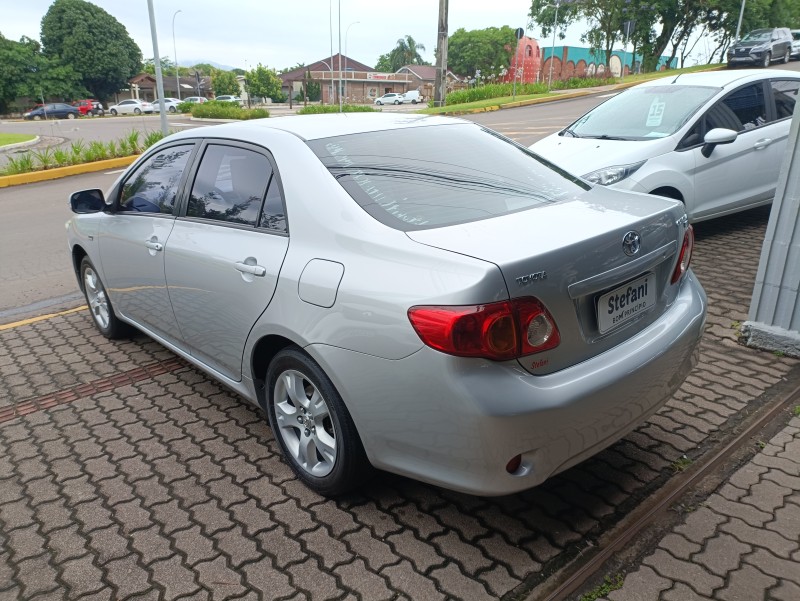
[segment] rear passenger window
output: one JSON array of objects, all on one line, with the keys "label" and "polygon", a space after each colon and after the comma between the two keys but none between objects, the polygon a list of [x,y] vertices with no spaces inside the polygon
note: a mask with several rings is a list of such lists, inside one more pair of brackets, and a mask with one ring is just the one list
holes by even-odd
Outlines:
[{"label": "rear passenger window", "polygon": [[259,227],[275,232],[286,233],[287,229],[285,212],[279,186],[275,174],[271,179],[259,222]]},{"label": "rear passenger window", "polygon": [[187,216],[253,226],[257,224],[264,197],[272,172],[271,165],[265,156],[247,149],[237,147],[220,145],[208,145],[202,159],[192,189],[188,205]]},{"label": "rear passenger window", "polygon": [[793,113],[798,96],[798,91],[800,88],[800,80],[771,80],[770,82],[775,101],[776,111],[776,120],[792,117]]},{"label": "rear passenger window", "polygon": [[194,144],[186,144],[164,148],[145,161],[123,184],[119,205],[119,211],[169,214],[173,213],[177,190]]}]

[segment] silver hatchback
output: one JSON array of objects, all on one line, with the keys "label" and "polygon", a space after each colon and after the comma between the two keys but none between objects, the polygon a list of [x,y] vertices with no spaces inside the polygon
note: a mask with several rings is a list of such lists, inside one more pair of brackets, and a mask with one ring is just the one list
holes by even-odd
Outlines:
[{"label": "silver hatchback", "polygon": [[274,434],[297,477],[322,495],[338,495],[358,485],[373,467],[469,493],[497,496],[529,488],[608,446],[656,411],[679,386],[693,365],[705,318],[706,295],[688,267],[694,238],[681,203],[667,199],[588,186],[513,142],[474,123],[448,118],[374,114],[344,114],[270,119],[191,130],[168,137],[133,164],[106,193],[91,189],[72,195],[68,238],[78,280],[100,334],[116,339],[139,329],[265,410]]}]

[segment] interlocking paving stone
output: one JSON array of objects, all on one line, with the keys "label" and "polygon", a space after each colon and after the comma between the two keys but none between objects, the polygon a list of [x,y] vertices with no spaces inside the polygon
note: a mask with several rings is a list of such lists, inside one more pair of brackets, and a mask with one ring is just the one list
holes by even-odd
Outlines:
[{"label": "interlocking paving stone", "polygon": [[[144,336],[112,343],[97,335],[86,313],[80,312],[0,332],[0,599],[63,598],[99,599],[246,598],[293,599],[490,599],[508,595],[584,547],[626,514],[637,497],[646,495],[672,475],[671,465],[684,453],[694,454],[738,418],[738,411],[777,382],[797,373],[797,362],[737,346],[732,320],[745,320],[750,291],[732,282],[716,257],[730,255],[744,278],[754,275],[767,212],[759,211],[698,226],[694,268],[710,293],[709,328],[701,344],[701,362],[678,393],[654,418],[596,457],[530,491],[493,500],[456,494],[384,473],[353,495],[335,500],[321,499],[298,482],[281,456],[263,414]],[[798,491],[795,434],[772,441],[747,473],[732,481],[748,511],[722,513],[713,503],[734,502],[721,496],[688,516],[690,526],[660,550],[673,562],[707,552],[720,532],[765,554],[744,554],[741,565],[775,572],[774,598],[792,591],[793,583],[776,574],[798,559],[798,549],[786,546],[800,538],[797,525],[800,502],[786,490]],[[686,585],[675,582],[659,589],[662,578],[645,565],[638,568],[666,599],[679,598]]]}]

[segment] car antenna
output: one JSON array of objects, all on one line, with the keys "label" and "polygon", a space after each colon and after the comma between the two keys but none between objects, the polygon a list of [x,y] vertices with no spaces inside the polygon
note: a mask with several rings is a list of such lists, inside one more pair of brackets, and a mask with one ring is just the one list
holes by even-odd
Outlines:
[{"label": "car antenna", "polygon": [[672,84],[674,84],[683,73],[679,73],[671,83]]}]

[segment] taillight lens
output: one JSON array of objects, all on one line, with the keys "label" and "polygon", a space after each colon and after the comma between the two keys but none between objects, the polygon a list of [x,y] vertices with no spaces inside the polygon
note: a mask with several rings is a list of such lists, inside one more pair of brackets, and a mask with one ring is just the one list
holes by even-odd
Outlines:
[{"label": "taillight lens", "polygon": [[693,227],[689,225],[685,234],[677,264],[671,278],[671,284],[678,282],[687,271],[688,271],[693,251],[694,239]]},{"label": "taillight lens", "polygon": [[460,306],[417,306],[409,309],[408,315],[412,325],[424,343],[432,348],[451,355],[471,357],[481,357],[493,360],[508,360],[554,348],[560,341],[560,336],[554,320],[539,300],[531,297],[480,305]]}]

